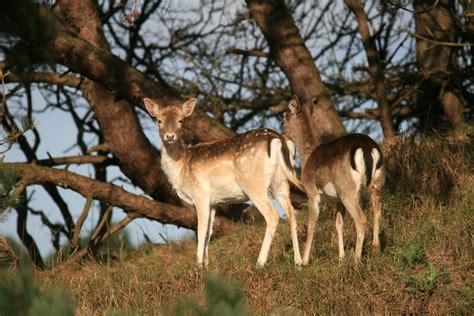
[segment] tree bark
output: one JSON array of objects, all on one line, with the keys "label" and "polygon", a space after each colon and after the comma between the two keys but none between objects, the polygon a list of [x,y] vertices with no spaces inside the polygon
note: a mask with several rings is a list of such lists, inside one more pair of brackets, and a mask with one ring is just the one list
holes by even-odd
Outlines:
[{"label": "tree bark", "polygon": [[[281,68],[286,75],[293,91],[304,103],[308,103],[314,107],[312,114],[312,118],[314,130],[313,132],[318,138],[322,142],[328,141],[345,133],[345,129],[327,94],[319,72],[288,9],[282,0],[246,0],[250,13],[252,19],[257,23],[268,42],[271,56]],[[316,101],[314,102],[308,102],[312,100]]]},{"label": "tree bark", "polygon": [[454,1],[448,0],[441,0],[433,7],[433,0],[414,0],[415,13],[416,31],[416,47],[417,59],[420,70],[426,78],[422,84],[418,96],[417,107],[420,112],[419,118],[421,127],[425,129],[442,129],[448,125],[455,128],[464,123],[463,111],[464,103],[458,92],[455,73],[458,66],[456,48],[436,43],[434,42],[446,42],[457,43],[459,35],[459,28],[455,14]]},{"label": "tree bark", "polygon": [[391,141],[395,136],[394,126],[392,121],[390,105],[387,98],[385,78],[384,73],[383,66],[380,60],[380,55],[376,45],[375,38],[370,33],[367,19],[362,2],[359,0],[345,0],[346,4],[356,17],[358,26],[358,30],[361,36],[363,44],[366,54],[369,66],[369,71],[374,83],[375,92],[380,114],[380,121],[385,139]]},{"label": "tree bark", "polygon": [[[179,227],[192,229],[196,230],[197,220],[196,213],[188,208],[159,202],[151,200],[145,197],[132,194],[117,186],[97,181],[65,170],[40,166],[36,164],[18,163],[4,163],[3,168],[12,168],[19,175],[21,184],[27,186],[37,184],[50,184],[77,192],[85,197],[90,197],[118,207],[122,209],[126,212],[131,212],[136,213],[148,218],[158,220],[164,224],[173,224]],[[216,217],[215,222],[215,228],[218,233],[229,231],[233,226],[232,222],[228,220]]]}]

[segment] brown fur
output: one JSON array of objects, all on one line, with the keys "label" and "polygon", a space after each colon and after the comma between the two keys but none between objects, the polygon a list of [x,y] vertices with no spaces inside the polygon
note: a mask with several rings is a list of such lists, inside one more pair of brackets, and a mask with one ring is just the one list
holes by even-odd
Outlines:
[{"label": "brown fur", "polygon": [[[384,181],[383,157],[379,147],[370,137],[360,134],[350,134],[320,145],[314,137],[306,133],[310,115],[308,106],[300,106],[298,99],[294,97],[289,104],[289,110],[283,122],[284,135],[295,141],[301,155],[302,171],[301,179],[309,198],[309,208],[310,212],[308,228],[308,236],[305,246],[303,264],[308,263],[315,228],[319,213],[319,203],[322,194],[340,198],[341,202],[354,220],[357,232],[357,238],[355,254],[355,261],[359,262],[362,250],[362,246],[366,231],[367,219],[360,206],[360,192],[362,187],[367,187],[370,194],[374,216],[374,227],[373,246],[379,249],[379,221],[381,214],[381,203],[380,196]],[[338,212],[336,219],[336,228],[338,233],[340,258],[344,257],[343,239],[342,235],[343,221],[342,213]]]}]

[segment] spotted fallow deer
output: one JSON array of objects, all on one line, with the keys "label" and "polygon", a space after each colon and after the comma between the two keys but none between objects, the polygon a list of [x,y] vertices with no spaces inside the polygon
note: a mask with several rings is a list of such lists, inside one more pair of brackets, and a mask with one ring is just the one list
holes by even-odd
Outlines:
[{"label": "spotted fallow deer", "polygon": [[187,203],[195,206],[198,220],[197,233],[197,261],[200,266],[208,264],[208,244],[211,236],[216,204],[242,202],[249,199],[253,202],[263,216],[267,225],[257,264],[262,267],[266,263],[273,237],[279,221],[279,215],[272,205],[269,194],[273,196],[285,211],[290,227],[294,253],[294,261],[299,266],[302,261],[298,244],[295,213],[289,197],[290,182],[302,190],[302,186],[297,178],[293,165],[296,148],[293,142],[284,138],[280,134],[268,129],[257,129],[226,139],[207,143],[203,143],[186,148],[182,146],[182,121],[193,112],[196,102],[194,98],[183,103],[181,107],[173,106],[165,107],[145,97],[144,103],[149,114],[158,120],[160,136],[163,142],[162,153],[162,168],[179,197]]},{"label": "spotted fallow deer", "polygon": [[[370,195],[374,222],[373,227],[373,238],[372,245],[378,250],[380,246],[379,237],[379,222],[381,215],[381,192],[384,182],[384,170],[382,153],[377,143],[368,136],[361,134],[349,134],[320,145],[316,137],[310,133],[311,106],[317,106],[317,99],[312,99],[313,104],[302,106],[295,95],[289,103],[287,112],[283,121],[283,134],[295,142],[300,154],[302,169],[301,179],[309,199],[309,219],[307,237],[303,257],[303,265],[308,265],[316,225],[319,215],[319,207],[321,195],[338,198],[354,220],[357,234],[355,253],[355,261],[359,264],[367,226],[367,219],[360,205],[360,195],[361,189],[367,189]],[[343,229],[343,209],[336,213],[336,228],[338,236],[339,256],[341,260],[344,256]]]}]

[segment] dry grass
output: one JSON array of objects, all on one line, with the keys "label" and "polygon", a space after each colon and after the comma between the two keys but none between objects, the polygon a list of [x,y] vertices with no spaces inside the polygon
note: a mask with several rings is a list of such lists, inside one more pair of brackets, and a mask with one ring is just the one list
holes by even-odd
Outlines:
[{"label": "dry grass", "polygon": [[5,238],[0,236],[0,268],[7,271],[11,272],[16,271],[20,263],[20,257],[17,256],[15,252],[14,248],[10,241]]},{"label": "dry grass", "polygon": [[[388,178],[384,198],[382,229],[383,252],[378,255],[370,253],[370,233],[360,269],[355,269],[351,258],[355,235],[351,218],[346,217],[347,259],[339,265],[337,257],[337,243],[334,225],[334,209],[332,204],[323,209],[317,231],[312,260],[309,266],[299,270],[294,268],[292,249],[288,225],[282,221],[272,247],[267,268],[257,269],[255,265],[264,231],[264,226],[240,225],[233,233],[212,241],[210,248],[211,263],[207,272],[199,271],[194,264],[195,242],[190,240],[159,246],[146,246],[136,251],[125,254],[111,263],[104,262],[62,263],[45,272],[37,272],[37,278],[45,289],[68,288],[76,304],[76,315],[102,314],[113,311],[151,315],[172,313],[183,301],[191,301],[204,306],[203,283],[205,275],[210,273],[232,280],[243,289],[250,309],[257,314],[369,314],[394,313],[474,314],[474,270],[472,233],[473,229],[474,189],[472,144],[452,144],[435,139],[428,141],[403,140],[391,146],[387,161]],[[299,214],[299,235],[304,238],[304,227],[306,212],[302,210]],[[183,314],[203,314],[194,309]]]}]

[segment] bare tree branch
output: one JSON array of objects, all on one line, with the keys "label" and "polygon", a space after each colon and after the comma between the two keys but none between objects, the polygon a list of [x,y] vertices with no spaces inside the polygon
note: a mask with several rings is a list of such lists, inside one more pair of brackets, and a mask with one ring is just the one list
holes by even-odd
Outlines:
[{"label": "bare tree branch", "polygon": [[[4,168],[13,168],[19,175],[21,180],[24,185],[43,184],[53,184],[65,188],[71,189],[86,197],[91,196],[108,204],[116,206],[122,209],[126,212],[132,211],[147,218],[154,219],[164,224],[173,224],[177,226],[191,229],[195,229],[197,221],[195,212],[187,208],[159,202],[140,196],[132,194],[117,186],[96,181],[87,177],[76,174],[69,171],[41,166],[35,164],[19,163],[5,163]],[[217,232],[221,233],[232,228],[233,224],[228,220],[221,218],[216,218],[215,227]]]},{"label": "bare tree branch", "polygon": [[227,48],[226,51],[227,54],[235,54],[247,56],[260,57],[269,57],[269,54],[265,52],[258,50],[244,50],[236,48]]},{"label": "bare tree branch", "polygon": [[33,72],[18,74],[17,73],[9,72],[9,74],[6,78],[6,82],[38,83],[47,83],[54,84],[63,85],[75,88],[80,88],[81,79],[79,76],[64,74],[44,72]]},{"label": "bare tree branch", "polygon": [[74,252],[78,249],[79,245],[80,232],[82,228],[82,226],[89,213],[90,209],[92,205],[93,199],[92,195],[88,195],[86,198],[86,202],[82,211],[81,214],[76,222],[70,244],[73,251]]},{"label": "bare tree branch", "polygon": [[109,165],[116,164],[116,160],[103,156],[99,156],[81,155],[83,156],[60,157],[55,157],[48,159],[44,159],[36,161],[37,165],[48,166],[68,165],[75,164],[105,164]]},{"label": "bare tree branch", "polygon": [[380,120],[383,132],[386,140],[390,141],[395,137],[395,132],[391,116],[390,105],[387,98],[385,78],[379,52],[377,48],[374,36],[370,34],[368,22],[366,15],[364,11],[364,6],[360,0],[345,0],[346,4],[354,14],[357,20],[359,33],[361,34],[362,40],[368,61],[369,65],[369,71],[374,83],[377,102],[380,110]]}]

